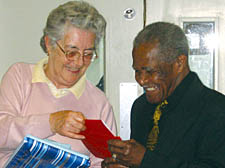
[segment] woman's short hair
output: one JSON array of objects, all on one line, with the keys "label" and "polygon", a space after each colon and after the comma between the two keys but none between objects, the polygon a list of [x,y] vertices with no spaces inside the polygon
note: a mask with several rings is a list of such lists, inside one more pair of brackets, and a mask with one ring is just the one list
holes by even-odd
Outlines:
[{"label": "woman's short hair", "polygon": [[59,6],[50,12],[49,16],[48,16],[46,25],[43,31],[43,35],[40,41],[40,44],[43,50],[47,53],[47,50],[45,44],[44,37],[47,35],[50,39],[50,44],[54,46],[56,41],[60,40],[63,36],[65,27],[68,23],[77,28],[83,29],[86,30],[91,31],[96,34],[96,37],[95,44],[97,48],[100,38],[104,35],[106,24],[106,22],[103,16],[92,6],[88,3],[83,1],[71,1],[66,3]]}]

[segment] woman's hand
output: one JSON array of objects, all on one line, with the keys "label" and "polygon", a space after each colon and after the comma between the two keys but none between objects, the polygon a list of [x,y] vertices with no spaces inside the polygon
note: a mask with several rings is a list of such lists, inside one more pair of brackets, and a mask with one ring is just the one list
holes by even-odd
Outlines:
[{"label": "woman's hand", "polygon": [[84,136],[79,134],[80,132],[85,130],[86,129],[85,124],[85,119],[84,115],[80,112],[76,112],[68,110],[64,110],[66,111],[61,111],[53,113],[50,115],[50,119],[49,119],[51,130],[55,133],[57,133],[63,136],[69,137],[75,139],[82,139],[86,138]]}]

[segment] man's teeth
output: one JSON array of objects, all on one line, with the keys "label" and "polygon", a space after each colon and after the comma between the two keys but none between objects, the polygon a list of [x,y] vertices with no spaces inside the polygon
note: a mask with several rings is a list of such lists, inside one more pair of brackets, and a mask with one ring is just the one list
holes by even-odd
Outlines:
[{"label": "man's teeth", "polygon": [[156,89],[153,87],[149,88],[146,88],[147,91],[152,91]]}]

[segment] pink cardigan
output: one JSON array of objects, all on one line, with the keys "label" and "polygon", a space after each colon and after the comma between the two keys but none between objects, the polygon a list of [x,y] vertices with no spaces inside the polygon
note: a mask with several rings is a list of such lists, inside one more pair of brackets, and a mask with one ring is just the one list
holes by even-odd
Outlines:
[{"label": "pink cardigan", "polygon": [[25,135],[30,134],[42,138],[46,138],[63,143],[70,144],[72,149],[79,152],[90,156],[91,160],[91,167],[101,167],[100,165],[102,160],[93,156],[87,149],[80,140],[71,139],[51,132],[49,122],[49,115],[51,113],[63,110],[81,111],[88,119],[102,119],[113,132],[116,133],[116,125],[112,108],[103,92],[86,80],[86,86],[84,92],[78,100],[72,92],[61,98],[55,98],[51,93],[46,83],[32,83],[32,73],[34,66],[33,64],[17,63],[10,67],[8,71],[4,76],[1,82],[0,89],[0,136],[1,134],[0,143],[0,167],[2,167],[6,161],[16,148]]}]

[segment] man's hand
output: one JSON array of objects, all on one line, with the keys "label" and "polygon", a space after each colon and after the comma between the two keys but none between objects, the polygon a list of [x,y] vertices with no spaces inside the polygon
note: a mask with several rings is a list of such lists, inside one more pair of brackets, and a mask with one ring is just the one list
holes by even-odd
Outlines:
[{"label": "man's hand", "polygon": [[66,136],[75,139],[82,139],[86,138],[84,136],[79,134],[82,131],[86,129],[85,124],[85,119],[84,115],[80,112],[76,112],[67,110],[68,111],[61,111],[53,113],[50,115],[50,119],[49,119],[51,130],[55,133],[57,133],[63,136]]},{"label": "man's hand", "polygon": [[102,163],[102,167],[111,168],[116,168],[116,166],[119,168],[119,166],[123,165],[126,166],[139,167],[144,156],[145,151],[146,151],[145,147],[135,141],[135,140],[132,139],[127,141],[115,140],[110,140],[108,141],[109,151],[111,152],[112,156],[112,158],[106,158]]},{"label": "man's hand", "polygon": [[104,168],[129,168],[125,166],[120,164],[117,160],[116,162],[116,159],[112,158],[105,158],[103,162],[102,160],[101,167]]}]

